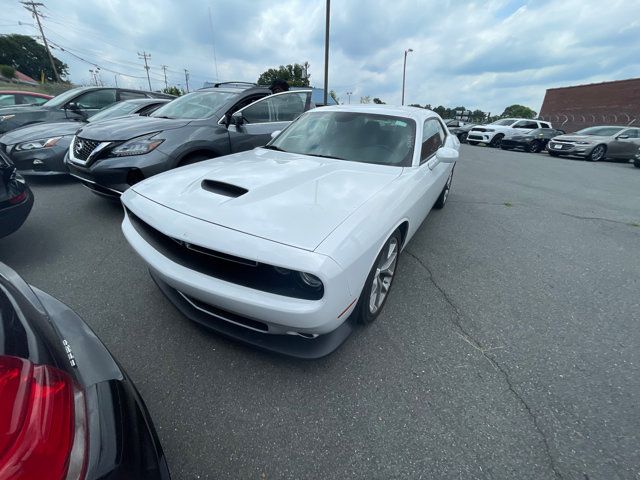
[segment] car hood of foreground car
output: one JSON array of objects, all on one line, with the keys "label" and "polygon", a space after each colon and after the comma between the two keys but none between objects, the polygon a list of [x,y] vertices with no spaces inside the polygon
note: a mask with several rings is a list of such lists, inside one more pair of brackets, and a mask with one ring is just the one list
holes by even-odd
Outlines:
[{"label": "car hood of foreground car", "polygon": [[23,142],[43,139],[61,136],[72,135],[87,122],[67,121],[63,122],[47,123],[40,123],[19,128],[8,132],[0,137],[0,143],[7,145],[11,145]]},{"label": "car hood of foreground car", "polygon": [[[368,200],[388,185],[403,172],[403,168],[368,164],[279,152],[258,148],[253,150],[191,165],[158,175],[133,186],[132,190],[145,197],[178,212],[212,223],[280,243],[312,251],[339,225]],[[122,200],[127,204],[127,192]]]},{"label": "car hood of foreground car", "polygon": [[136,115],[122,117],[104,120],[94,123],[89,123],[76,134],[80,137],[97,141],[126,141],[140,136],[172,129],[181,128],[188,124],[189,120],[139,116]]}]

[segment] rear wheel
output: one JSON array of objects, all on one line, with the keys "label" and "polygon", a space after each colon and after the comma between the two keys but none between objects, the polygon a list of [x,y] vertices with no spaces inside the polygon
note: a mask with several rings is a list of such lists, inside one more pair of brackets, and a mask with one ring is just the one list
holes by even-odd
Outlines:
[{"label": "rear wheel", "polygon": [[489,145],[494,148],[498,148],[501,146],[502,140],[504,136],[503,134],[498,134],[494,136]]},{"label": "rear wheel", "polygon": [[384,245],[377,258],[368,276],[357,306],[354,319],[360,324],[368,324],[373,322],[379,315],[387,300],[393,281],[397,265],[401,244],[401,235],[399,230],[396,230],[390,237]]},{"label": "rear wheel", "polygon": [[635,160],[634,158],[634,165],[636,168],[640,168],[640,159],[636,158]]},{"label": "rear wheel", "polygon": [[587,159],[593,162],[595,162],[601,160],[605,158],[606,151],[606,147],[603,145],[596,145],[591,152],[587,157]]},{"label": "rear wheel", "polygon": [[533,140],[527,147],[527,151],[530,153],[537,153],[541,151],[542,147],[541,143],[537,140]]}]

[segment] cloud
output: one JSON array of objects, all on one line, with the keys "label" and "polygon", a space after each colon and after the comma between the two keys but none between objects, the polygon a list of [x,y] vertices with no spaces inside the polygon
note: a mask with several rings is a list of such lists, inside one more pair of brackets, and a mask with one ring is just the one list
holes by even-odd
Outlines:
[{"label": "cloud", "polygon": [[[364,96],[379,97],[389,103],[399,103],[402,85],[403,51],[411,47],[415,51],[407,55],[406,103],[457,105],[500,113],[509,104],[518,103],[539,110],[546,88],[638,76],[639,61],[635,54],[640,43],[640,3],[612,0],[604,7],[600,1],[570,0],[559,2],[536,0],[437,1],[413,0],[348,0],[332,3],[329,85],[345,100],[347,91],[353,92],[352,101]],[[162,87],[165,79],[160,65],[167,65],[168,83],[184,85],[184,68],[189,69],[191,87],[199,87],[208,79],[255,81],[262,70],[283,64],[310,61],[312,83],[322,87],[323,79],[325,1],[295,0],[238,2],[189,0],[178,2],[171,0],[108,0],[89,2],[82,0],[46,0],[44,26],[53,44],[69,50],[53,52],[70,65],[70,78],[77,83],[88,83],[90,65],[72,56],[70,52],[102,67],[102,81],[114,83],[113,70],[132,76],[117,76],[120,85],[146,87],[146,73],[137,51],[151,52],[150,73],[153,89]],[[0,26],[1,33],[36,34],[29,14],[17,4],[4,7],[5,18],[15,19],[15,25]]]}]

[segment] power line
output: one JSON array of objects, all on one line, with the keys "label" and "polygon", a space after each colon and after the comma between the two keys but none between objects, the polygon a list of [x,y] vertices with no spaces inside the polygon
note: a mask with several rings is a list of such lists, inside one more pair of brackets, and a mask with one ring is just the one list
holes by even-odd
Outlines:
[{"label": "power line", "polygon": [[28,1],[25,0],[20,2],[26,10],[30,11],[35,18],[39,27],[46,50],[49,57],[56,81],[60,83],[60,78],[54,61],[45,35],[40,21],[40,13],[36,7],[43,6],[45,4],[32,1],[34,0]]},{"label": "power line", "polygon": [[145,66],[144,68],[146,69],[148,82],[150,92],[152,89],[149,75],[149,71],[150,67],[148,65],[147,60],[151,58],[151,55],[146,53],[144,50],[142,54],[138,52],[138,57],[142,59],[144,59]]}]

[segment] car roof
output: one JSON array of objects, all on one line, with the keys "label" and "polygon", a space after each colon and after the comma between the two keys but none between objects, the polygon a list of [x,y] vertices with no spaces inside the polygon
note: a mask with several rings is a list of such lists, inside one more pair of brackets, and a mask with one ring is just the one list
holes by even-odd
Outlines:
[{"label": "car roof", "polygon": [[236,87],[226,86],[224,87],[209,87],[196,90],[198,92],[213,92],[236,93],[266,93],[264,92],[270,93],[268,87],[253,86],[247,87]]},{"label": "car roof", "polygon": [[311,113],[315,112],[330,111],[350,112],[359,113],[368,113],[401,117],[410,118],[418,122],[426,120],[428,118],[438,118],[438,114],[431,110],[415,107],[372,104],[363,104],[359,105],[336,105],[320,107],[310,111]]},{"label": "car roof", "polygon": [[116,103],[139,104],[144,104],[163,103],[167,103],[171,101],[173,99],[169,98],[137,98],[139,99],[134,99],[124,100]]},{"label": "car roof", "polygon": [[0,95],[11,94],[19,94],[31,96],[35,96],[43,98],[49,98],[47,99],[54,98],[50,95],[37,92],[26,91],[0,90]]}]

